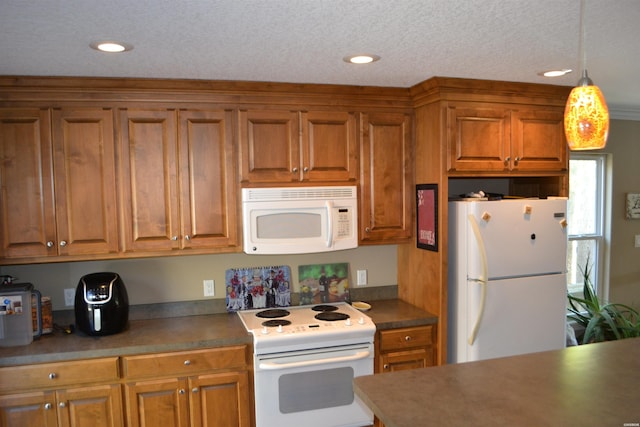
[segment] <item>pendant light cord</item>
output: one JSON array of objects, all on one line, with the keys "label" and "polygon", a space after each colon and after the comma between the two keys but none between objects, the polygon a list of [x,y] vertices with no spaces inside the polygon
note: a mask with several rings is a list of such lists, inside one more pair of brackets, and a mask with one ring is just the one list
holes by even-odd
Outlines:
[{"label": "pendant light cord", "polygon": [[583,75],[586,71],[587,67],[586,68],[587,62],[585,42],[586,35],[585,24],[585,0],[581,0],[580,7],[580,43],[579,41],[582,58],[582,69]]}]

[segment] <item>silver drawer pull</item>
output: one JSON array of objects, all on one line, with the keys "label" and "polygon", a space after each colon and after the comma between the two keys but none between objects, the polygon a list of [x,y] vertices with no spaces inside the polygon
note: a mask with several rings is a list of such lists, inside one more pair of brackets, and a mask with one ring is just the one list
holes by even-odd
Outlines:
[{"label": "silver drawer pull", "polygon": [[405,336],[405,341],[408,342],[412,340],[412,337],[410,336]]},{"label": "silver drawer pull", "polygon": [[195,387],[193,388],[192,389],[192,393],[197,393],[199,392],[199,388]]},{"label": "silver drawer pull", "polygon": [[185,366],[189,366],[191,365],[191,361],[189,360],[185,360],[184,363]]},{"label": "silver drawer pull", "polygon": [[59,405],[60,408],[64,408],[66,407],[66,403],[64,402],[60,402]]},{"label": "silver drawer pull", "polygon": [[44,405],[44,409],[46,410],[50,410],[52,407],[53,406],[49,403],[47,403]]},{"label": "silver drawer pull", "polygon": [[51,372],[48,376],[49,379],[53,380],[57,378],[57,374],[52,372],[52,374]]},{"label": "silver drawer pull", "polygon": [[384,364],[383,367],[384,370],[388,370],[389,369],[389,365],[388,364]]},{"label": "silver drawer pull", "polygon": [[185,394],[185,390],[183,389],[179,389],[178,393],[181,395],[184,395]]}]

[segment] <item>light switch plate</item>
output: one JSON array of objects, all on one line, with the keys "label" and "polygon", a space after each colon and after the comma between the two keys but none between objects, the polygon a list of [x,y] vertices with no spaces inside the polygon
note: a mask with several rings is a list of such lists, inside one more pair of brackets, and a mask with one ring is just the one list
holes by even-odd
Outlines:
[{"label": "light switch plate", "polygon": [[357,270],[357,286],[363,286],[367,285],[367,270]]},{"label": "light switch plate", "polygon": [[204,291],[204,296],[207,297],[215,296],[215,284],[214,280],[208,279],[210,280],[205,280],[203,281]]},{"label": "light switch plate", "polygon": [[68,289],[64,289],[64,292],[65,306],[74,306],[75,294],[76,289],[70,288],[66,288]]}]

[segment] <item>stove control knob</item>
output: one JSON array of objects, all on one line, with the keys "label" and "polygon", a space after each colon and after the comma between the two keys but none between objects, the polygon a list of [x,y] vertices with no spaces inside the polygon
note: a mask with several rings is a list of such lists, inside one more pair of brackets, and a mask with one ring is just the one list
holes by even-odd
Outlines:
[{"label": "stove control knob", "polygon": [[351,320],[352,319],[348,318],[345,323],[347,327],[348,326],[351,326],[352,324]]},{"label": "stove control knob", "polygon": [[365,320],[364,317],[360,317],[358,321],[358,322],[360,325],[364,325],[365,324]]},{"label": "stove control knob", "polygon": [[282,333],[283,332],[283,328],[282,325],[278,325],[277,330],[278,333]]},{"label": "stove control knob", "polygon": [[262,330],[262,334],[265,335],[269,333],[268,330],[268,329],[265,325]]}]

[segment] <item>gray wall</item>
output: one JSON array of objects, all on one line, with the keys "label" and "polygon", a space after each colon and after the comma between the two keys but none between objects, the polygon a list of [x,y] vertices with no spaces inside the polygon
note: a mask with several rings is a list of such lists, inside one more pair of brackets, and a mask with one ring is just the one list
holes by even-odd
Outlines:
[{"label": "gray wall", "polygon": [[[322,254],[290,255],[286,256],[233,254],[201,255],[136,259],[82,262],[41,264],[1,267],[0,272],[18,277],[21,282],[30,282],[45,295],[52,297],[54,311],[69,308],[64,306],[64,288],[76,288],[80,277],[91,272],[112,271],[119,273],[125,282],[131,305],[225,298],[225,270],[231,268],[256,267],[278,265],[287,265],[291,267],[293,291],[298,292],[298,265],[346,262],[350,264],[350,286],[355,287],[356,270],[364,269],[368,270],[368,287],[397,285],[397,245],[386,245],[382,246],[366,246],[355,249]],[[205,298],[203,294],[203,282],[206,278],[215,280],[215,296]]]}]

